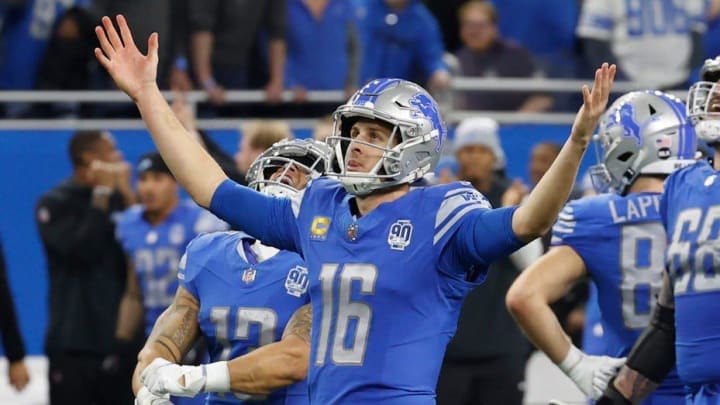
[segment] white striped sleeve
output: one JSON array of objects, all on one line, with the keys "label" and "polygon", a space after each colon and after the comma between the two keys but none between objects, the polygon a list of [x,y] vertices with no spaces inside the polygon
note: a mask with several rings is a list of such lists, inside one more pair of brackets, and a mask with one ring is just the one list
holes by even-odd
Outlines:
[{"label": "white striped sleeve", "polygon": [[454,189],[447,192],[436,214],[435,221],[433,244],[437,245],[450,230],[466,215],[472,211],[480,209],[490,209],[492,208],[488,200],[479,192],[473,188],[465,187],[464,188]]}]

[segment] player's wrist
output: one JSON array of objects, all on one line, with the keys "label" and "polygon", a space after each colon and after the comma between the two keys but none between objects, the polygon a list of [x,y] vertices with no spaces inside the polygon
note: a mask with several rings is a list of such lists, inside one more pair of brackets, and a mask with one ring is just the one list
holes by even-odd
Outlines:
[{"label": "player's wrist", "polygon": [[230,376],[227,361],[221,361],[203,365],[206,381],[204,391],[220,393],[230,391]]},{"label": "player's wrist", "polygon": [[558,365],[558,366],[566,375],[571,376],[575,368],[584,360],[585,354],[579,349],[573,345],[570,345],[568,352],[565,357]]}]

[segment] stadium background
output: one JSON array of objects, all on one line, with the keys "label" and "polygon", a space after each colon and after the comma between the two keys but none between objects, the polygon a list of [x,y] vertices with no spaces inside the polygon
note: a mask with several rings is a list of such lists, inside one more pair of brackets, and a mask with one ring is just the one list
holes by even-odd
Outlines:
[{"label": "stadium background", "polygon": [[[46,392],[42,344],[47,320],[47,270],[36,228],[34,209],[39,196],[70,174],[71,168],[67,156],[67,143],[77,121],[46,121],[34,126],[40,117],[10,116],[20,94],[42,101],[44,97],[38,93],[6,93],[1,90],[31,90],[29,75],[24,66],[39,63],[44,45],[37,41],[23,42],[21,33],[1,31],[5,36],[0,39],[0,48],[5,59],[0,64],[21,76],[13,76],[0,68],[0,102],[6,114],[0,121],[0,230],[9,271],[8,275],[25,345],[29,356],[33,379],[29,390],[21,394],[12,393],[3,374],[7,364],[0,361],[0,404],[42,404]],[[556,96],[556,106],[544,113],[519,115],[509,112],[473,112],[451,107],[447,109],[451,130],[461,117],[484,115],[496,118],[501,122],[500,139],[508,158],[506,170],[509,178],[520,178],[528,185],[528,159],[533,145],[546,141],[562,143],[568,135],[574,111],[578,104],[578,98],[562,96],[579,92],[580,80],[588,82],[574,34],[582,1],[564,0],[495,0],[500,12],[499,28],[502,35],[529,48],[544,69],[545,78],[466,80],[458,77],[451,83],[449,94],[459,94],[459,89],[472,87],[488,89],[503,87],[514,89],[541,90]],[[527,402],[540,403],[558,393],[564,399],[579,399],[578,393],[565,377],[542,357],[531,359]],[[146,131],[141,129],[126,129],[108,119],[119,147],[128,161],[135,163],[141,154],[154,148]],[[212,137],[227,153],[236,153],[241,134],[236,126],[227,125],[222,129],[209,130]],[[440,14],[455,16],[457,7],[463,1],[426,1],[439,19],[444,34],[457,27],[457,22],[445,24]],[[712,16],[705,38],[705,56],[715,56],[718,51],[718,16]],[[580,177],[596,160],[594,150],[590,150],[584,159]],[[312,134],[306,124],[292,127],[296,137],[304,138]],[[62,9],[74,1],[45,1],[48,5]],[[626,83],[615,90],[644,88],[642,83]],[[0,7],[0,17],[7,17],[4,3]],[[677,86],[678,94],[683,95],[685,86]],[[568,59],[564,51],[570,51],[574,56]],[[247,97],[257,99],[257,94],[247,93]],[[560,56],[552,53],[558,49],[563,52]],[[715,1],[702,1],[708,7]],[[686,82],[694,81],[691,73]],[[30,25],[31,17],[22,23]],[[534,6],[541,3],[541,10]]]}]

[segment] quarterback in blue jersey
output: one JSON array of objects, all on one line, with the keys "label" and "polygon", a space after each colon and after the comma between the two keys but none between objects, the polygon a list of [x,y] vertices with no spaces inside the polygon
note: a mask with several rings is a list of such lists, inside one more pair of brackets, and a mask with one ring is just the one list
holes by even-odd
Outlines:
[{"label": "quarterback in blue jersey", "polygon": [[[414,189],[409,185],[435,168],[447,133],[436,102],[421,86],[399,79],[378,79],[367,84],[336,111],[334,135],[327,139],[335,157],[327,166],[330,179],[318,178],[307,187],[301,199],[276,199],[231,182],[201,148],[184,133],[156,86],[157,36],[151,35],[147,57],[137,50],[124,17],[118,16],[119,35],[107,16],[96,30],[101,46],[95,54],[117,83],[137,104],[157,146],[180,182],[198,203],[267,244],[300,253],[307,263],[312,314],[312,330],[308,380],[309,401],[320,404],[382,403],[387,404],[435,404],[435,388],[445,348],[454,333],[463,297],[484,279],[488,264],[548,231],[568,197],[593,130],[606,107],[616,68],[605,64],[596,71],[593,89],[583,86],[584,101],[567,142],[550,169],[521,206],[493,210],[482,195],[465,182]],[[233,379],[221,383],[208,373],[199,380],[191,379],[195,389],[219,388],[234,391]]]},{"label": "quarterback in blue jersey", "polygon": [[714,161],[712,165],[704,160],[678,171],[668,178],[660,202],[660,215],[667,234],[666,272],[651,323],[633,347],[626,364],[608,387],[598,404],[636,404],[654,390],[675,364],[681,381],[685,384],[687,396],[684,403],[690,405],[711,405],[720,404],[720,308],[720,287],[718,271],[720,186],[717,175],[720,168],[720,57],[705,62],[701,70],[701,80],[690,88],[687,107],[688,115],[694,125],[697,135],[715,149]]},{"label": "quarterback in blue jersey", "polygon": [[[303,311],[309,313],[308,280],[308,270],[301,257],[296,253],[274,249],[263,245],[242,232],[224,232],[201,235],[189,243],[178,274],[180,285],[172,307],[154,327],[152,336],[141,353],[137,371],[142,373],[144,383],[152,388],[154,395],[145,389],[138,395],[148,404],[161,400],[164,395],[173,390],[171,385],[184,373],[196,370],[212,374],[217,370],[227,374],[228,369],[222,362],[250,353],[254,349],[282,339],[285,344],[298,339],[293,331],[303,314],[300,308],[306,306]],[[329,155],[327,145],[311,140],[279,141],[258,157],[248,172],[249,186],[267,195],[294,198],[306,185],[310,179],[320,176],[326,167],[324,161]],[[304,372],[289,375],[275,374],[274,378],[284,378],[282,385],[260,385],[249,387],[242,393],[209,394],[207,404],[240,404],[303,405],[308,403],[307,385],[302,380],[286,388],[280,387],[304,378]],[[176,362],[199,335],[205,337],[213,364],[199,368],[181,367]],[[191,307],[192,315],[177,322],[176,316],[183,315],[182,302]],[[307,356],[299,356],[292,360],[307,369]],[[189,331],[183,340],[173,338],[182,329]],[[278,359],[288,369],[288,357]],[[176,377],[163,380],[157,377],[172,374]],[[185,378],[187,384],[193,376],[189,372]],[[214,391],[213,386],[207,386],[206,391]],[[162,373],[150,372],[162,368]],[[291,315],[295,320],[290,325]],[[306,346],[302,338],[299,343]],[[268,394],[252,396],[248,394]]]},{"label": "quarterback in blue jersey", "polygon": [[[686,118],[684,104],[673,96],[657,91],[636,91],[622,96],[610,107],[601,120],[598,135],[603,152],[601,163],[591,169],[597,191],[602,194],[569,202],[561,213],[552,233],[552,249],[519,277],[508,292],[507,299],[508,307],[520,326],[535,344],[572,379],[585,394],[593,398],[600,397],[609,380],[623,363],[623,359],[612,359],[626,356],[643,329],[648,325],[662,281],[665,235],[660,218],[660,197],[665,177],[677,169],[694,163],[696,140],[691,124]],[[564,295],[573,284],[587,275],[597,286],[599,310],[602,316],[606,354],[613,357],[588,356],[570,343],[550,309],[550,304]],[[677,404],[684,396],[683,386],[674,374],[668,377],[648,404]],[[601,369],[602,378],[589,379],[594,369]]]}]

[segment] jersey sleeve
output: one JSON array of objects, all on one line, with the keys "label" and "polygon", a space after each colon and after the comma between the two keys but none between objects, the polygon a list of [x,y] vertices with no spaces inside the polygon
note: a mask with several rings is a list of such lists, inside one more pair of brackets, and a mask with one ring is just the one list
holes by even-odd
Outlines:
[{"label": "jersey sleeve", "polygon": [[615,23],[614,17],[612,11],[612,1],[606,0],[585,0],[582,5],[581,13],[576,32],[579,37],[584,38],[602,40],[610,40],[612,37],[612,33]]},{"label": "jersey sleeve", "polygon": [[178,281],[180,285],[193,295],[196,299],[200,299],[196,283],[198,277],[204,267],[203,264],[207,262],[208,251],[213,245],[214,236],[211,234],[203,234],[193,239],[188,245],[185,252],[180,261],[178,267]]},{"label": "jersey sleeve", "polygon": [[221,220],[211,213],[203,209],[199,214],[197,218],[193,227],[193,233],[198,234],[221,231],[225,231],[229,229],[229,225],[225,222]]},{"label": "jersey sleeve", "polygon": [[581,200],[570,202],[564,207],[552,229],[551,246],[567,246],[571,248],[584,259],[588,256],[587,251],[592,248],[593,241],[597,241],[598,235],[596,234],[598,231],[597,226],[593,227],[588,217],[592,209],[583,205]]},{"label": "jersey sleeve", "polygon": [[466,186],[447,192],[436,216],[434,242],[440,253],[440,270],[453,274],[472,274],[471,281],[484,274],[490,264],[496,260],[509,254],[525,244],[517,238],[512,228],[512,217],[517,207],[493,209],[487,199],[474,188]]},{"label": "jersey sleeve", "polygon": [[283,250],[287,250],[300,253],[299,233],[297,224],[298,202],[285,198],[276,198],[262,194],[228,179],[223,182],[214,193],[210,206],[210,211],[235,228],[243,231],[267,245]]}]

